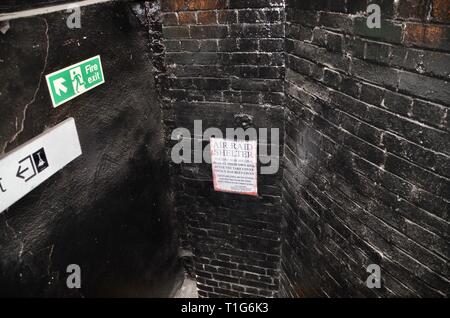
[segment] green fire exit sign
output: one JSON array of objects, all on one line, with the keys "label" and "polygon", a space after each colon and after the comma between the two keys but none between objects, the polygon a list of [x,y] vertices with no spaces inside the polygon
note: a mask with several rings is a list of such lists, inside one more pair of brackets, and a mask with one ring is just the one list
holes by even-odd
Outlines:
[{"label": "green fire exit sign", "polygon": [[101,62],[100,56],[98,55],[50,74],[46,75],[46,79],[52,101],[53,107],[57,107],[64,103],[105,82]]}]

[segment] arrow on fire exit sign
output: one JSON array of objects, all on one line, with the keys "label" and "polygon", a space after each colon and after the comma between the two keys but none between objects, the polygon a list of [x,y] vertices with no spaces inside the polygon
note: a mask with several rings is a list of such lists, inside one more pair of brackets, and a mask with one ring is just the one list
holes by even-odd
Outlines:
[{"label": "arrow on fire exit sign", "polygon": [[46,79],[52,101],[53,107],[57,107],[64,103],[105,82],[100,56],[99,55],[65,68],[47,75],[46,74]]}]

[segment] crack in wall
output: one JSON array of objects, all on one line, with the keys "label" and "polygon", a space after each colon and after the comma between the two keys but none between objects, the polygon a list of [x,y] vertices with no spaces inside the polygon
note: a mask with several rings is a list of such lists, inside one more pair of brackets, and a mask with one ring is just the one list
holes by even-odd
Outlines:
[{"label": "crack in wall", "polygon": [[12,232],[14,239],[16,239],[19,241],[20,245],[20,249],[18,253],[18,257],[20,261],[21,259],[23,254],[24,248],[24,243],[22,239],[19,236],[17,232],[13,227],[9,225],[8,220],[5,220],[5,224],[7,228],[8,229]]},{"label": "crack in wall", "polygon": [[50,269],[52,265],[52,259],[54,247],[54,244],[52,244],[50,250],[48,257],[48,263],[47,270],[47,274],[50,275]]},{"label": "crack in wall", "polygon": [[49,30],[49,26],[46,18],[40,18],[44,21],[46,28],[45,34],[46,36],[46,50],[43,68],[40,74],[37,86],[35,90],[32,98],[24,107],[22,113],[22,117],[20,129],[14,134],[10,140],[5,143],[0,153],[0,155],[5,153],[8,146],[15,142],[16,140],[23,131],[25,127],[26,114],[29,107],[31,105],[35,102],[38,93],[41,85],[43,76],[45,71],[47,67],[48,58],[49,54],[49,36],[48,32]]},{"label": "crack in wall", "polygon": [[10,226],[7,220],[5,220],[5,224],[8,229],[11,230],[12,234],[13,233],[15,239],[18,238],[17,232],[16,232],[14,228]]}]

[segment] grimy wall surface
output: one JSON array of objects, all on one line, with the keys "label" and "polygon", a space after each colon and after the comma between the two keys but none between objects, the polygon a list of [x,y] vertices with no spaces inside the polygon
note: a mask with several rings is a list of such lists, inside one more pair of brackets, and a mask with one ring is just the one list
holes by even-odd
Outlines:
[{"label": "grimy wall surface", "polygon": [[[449,233],[448,229],[450,193],[450,129],[448,117],[450,102],[450,30],[449,1],[432,0],[369,1],[380,4],[382,11],[381,29],[369,29],[361,13],[366,11],[367,1],[344,1],[290,0],[286,8],[286,101],[287,115],[283,194],[284,216],[287,222],[283,247],[281,295],[300,297],[323,296],[417,296],[440,297],[449,295]],[[369,289],[366,285],[368,264],[378,264],[381,268],[381,289]]]},{"label": "grimy wall surface", "polygon": [[[171,202],[167,196],[167,165],[165,159],[159,100],[155,87],[147,29],[141,26],[127,4],[116,3],[90,6],[81,8],[81,29],[70,29],[65,25],[68,15],[65,11],[23,19],[12,20],[8,31],[0,36],[0,153],[8,152],[68,117],[75,117],[83,155],[77,159],[0,215],[0,296],[70,296],[77,297],[100,296],[168,296],[178,279],[177,246]],[[99,54],[101,56],[106,83],[54,109],[51,103],[44,75]],[[68,289],[66,285],[66,269],[69,264],[78,264],[81,268],[81,289]]]},{"label": "grimy wall surface", "polygon": [[[211,127],[219,128],[225,136],[225,128],[245,127],[264,128],[279,128],[281,146],[283,137],[283,96],[284,68],[283,48],[284,44],[283,1],[210,0],[174,1],[163,0],[162,4],[163,18],[163,36],[166,49],[165,60],[167,69],[164,88],[165,106],[165,122],[168,128],[183,127],[189,129],[194,143],[208,143],[210,139],[201,137],[203,130]],[[255,197],[215,192],[212,185],[211,165],[206,163],[186,163],[172,167],[176,204],[182,235],[183,248],[194,255],[193,269],[196,276],[201,297],[277,296],[279,282],[278,273],[281,250],[281,169],[274,175],[258,176],[259,196]],[[194,120],[201,120],[204,129],[194,136]]]},{"label": "grimy wall surface", "polygon": [[[11,28],[0,36],[0,76],[9,80],[0,82],[0,151],[7,152],[68,117],[75,117],[84,154],[0,216],[0,294],[34,296],[167,296],[177,280],[175,218],[178,224],[182,247],[192,262],[188,267],[196,275],[200,297],[239,297],[448,296],[449,292],[449,234],[448,230],[450,146],[448,113],[450,104],[450,25],[448,0],[165,0],[141,3],[136,11],[145,28],[123,3],[84,7],[81,29],[70,30],[65,26],[67,12],[11,21]],[[201,134],[209,128],[280,128],[279,144],[271,138],[259,142],[279,145],[280,169],[275,175],[258,175],[259,195],[255,197],[215,192],[209,163],[174,164],[171,159],[172,129],[184,127],[192,133],[185,139],[204,146],[210,141]],[[102,57],[106,83],[54,110],[42,76],[98,54]],[[67,290],[65,266],[74,263],[82,267],[83,289]],[[365,13],[368,3],[378,3],[383,11],[381,29],[367,29]],[[381,289],[369,289],[366,284],[368,264],[381,266]],[[10,1],[12,9],[24,8],[25,1]],[[202,130],[194,131],[194,120],[202,120]]]},{"label": "grimy wall surface", "polygon": [[[280,177],[258,175],[262,191],[258,198],[213,192],[210,168],[208,164],[184,164],[172,167],[178,215],[184,227],[183,246],[193,254],[193,265],[201,297],[234,296],[275,296],[300,297],[323,296],[447,296],[449,291],[449,237],[448,233],[450,144],[448,115],[450,100],[449,2],[444,0],[346,1],[295,0],[289,1],[178,0],[163,2],[163,36],[166,49],[165,122],[168,127],[188,127],[191,131],[194,119],[203,120],[203,128],[239,126],[239,114],[252,115],[256,126],[285,127],[283,169]],[[368,3],[378,3],[382,11],[381,29],[369,29],[366,24]],[[381,289],[369,289],[366,284],[369,264],[381,266]]]}]

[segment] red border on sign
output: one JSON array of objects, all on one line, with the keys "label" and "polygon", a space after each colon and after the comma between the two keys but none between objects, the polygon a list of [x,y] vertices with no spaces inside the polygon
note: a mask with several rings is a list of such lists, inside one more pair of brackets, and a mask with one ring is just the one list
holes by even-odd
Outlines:
[{"label": "red border on sign", "polygon": [[[215,191],[218,192],[247,195],[252,196],[258,196],[258,192],[257,175],[258,174],[257,169],[257,148],[256,151],[256,155],[253,160],[253,164],[255,165],[256,169],[256,173],[255,173],[253,182],[256,189],[256,192],[245,192],[226,190],[220,188],[217,182],[216,177],[213,166],[214,164],[213,156],[212,151],[213,153],[212,140],[215,139],[221,139],[227,141],[231,141],[236,142],[233,140],[229,140],[222,138],[217,138],[211,137],[210,140],[210,149],[211,165],[213,181],[213,186]],[[257,142],[256,144],[256,149],[257,147]]]}]

